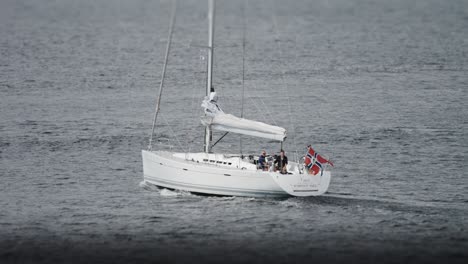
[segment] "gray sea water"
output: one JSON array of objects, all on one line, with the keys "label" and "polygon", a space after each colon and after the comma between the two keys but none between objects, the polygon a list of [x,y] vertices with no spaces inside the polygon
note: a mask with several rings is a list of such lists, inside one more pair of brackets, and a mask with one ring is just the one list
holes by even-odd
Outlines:
[{"label": "gray sea water", "polygon": [[[323,197],[271,199],[201,196],[183,192],[161,190],[142,184],[141,150],[147,147],[165,50],[171,5],[171,1],[1,0],[0,9],[0,263],[186,262],[307,263],[402,263],[464,263],[468,258],[468,190],[467,169],[468,135],[468,1],[404,0],[380,1],[364,0],[272,1],[268,0],[218,1],[216,9],[214,85],[220,97],[219,102],[226,112],[240,116],[244,86],[244,117],[287,127],[289,136],[284,146],[290,159],[303,154],[308,143],[335,162],[330,190]],[[198,120],[205,84],[207,26],[205,1],[179,1],[172,48],[156,135],[159,142],[184,151],[201,151],[203,130]],[[272,155],[280,149],[278,143],[228,134],[213,150],[234,153],[244,153],[257,153],[264,148]],[[242,86],[242,64],[245,58],[245,82]]]}]

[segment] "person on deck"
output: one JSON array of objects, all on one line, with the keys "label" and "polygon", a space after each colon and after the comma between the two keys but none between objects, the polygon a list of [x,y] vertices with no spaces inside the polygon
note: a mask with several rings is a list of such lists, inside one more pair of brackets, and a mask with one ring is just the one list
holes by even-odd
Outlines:
[{"label": "person on deck", "polygon": [[259,157],[258,161],[258,165],[259,169],[263,169],[261,170],[267,171],[269,168],[266,158],[266,152],[267,151],[263,150],[261,155]]},{"label": "person on deck", "polygon": [[279,173],[286,174],[287,172],[287,171],[286,167],[288,163],[288,159],[283,149],[281,149],[280,154],[276,159],[274,163],[275,165],[275,170],[281,172]]}]

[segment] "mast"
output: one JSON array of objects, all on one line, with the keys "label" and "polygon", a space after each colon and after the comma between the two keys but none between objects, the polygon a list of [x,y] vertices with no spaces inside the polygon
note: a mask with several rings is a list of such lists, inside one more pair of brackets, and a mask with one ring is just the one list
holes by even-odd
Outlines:
[{"label": "mast", "polygon": [[[208,20],[209,24],[208,41],[208,56],[207,75],[207,79],[206,96],[210,96],[209,95],[212,89],[212,82],[213,60],[213,46],[214,24],[214,11],[215,7],[214,0],[208,0]],[[211,150],[211,146],[210,146],[212,134],[210,126],[205,126],[205,136],[204,151],[208,154]]]}]

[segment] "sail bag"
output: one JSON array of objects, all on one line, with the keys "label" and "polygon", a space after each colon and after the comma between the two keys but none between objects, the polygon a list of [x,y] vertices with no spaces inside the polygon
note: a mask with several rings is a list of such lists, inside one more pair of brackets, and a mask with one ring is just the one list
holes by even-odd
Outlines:
[{"label": "sail bag", "polygon": [[201,106],[205,109],[205,116],[201,117],[201,121],[204,126],[211,126],[211,129],[229,132],[270,139],[280,141],[284,141],[286,137],[286,130],[281,127],[275,126],[260,122],[237,117],[233,115],[224,113],[217,103],[217,97],[215,92],[213,92],[204,99]]}]

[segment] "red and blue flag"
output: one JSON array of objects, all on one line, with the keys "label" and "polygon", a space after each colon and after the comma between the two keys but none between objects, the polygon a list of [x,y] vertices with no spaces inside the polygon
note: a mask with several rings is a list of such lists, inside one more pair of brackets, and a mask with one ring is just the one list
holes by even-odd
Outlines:
[{"label": "red and blue flag", "polygon": [[333,163],[323,157],[313,150],[313,148],[309,146],[308,148],[308,152],[306,155],[304,163],[310,174],[315,175],[316,175],[320,172],[322,176],[323,170],[323,166],[328,163],[333,167]]}]

